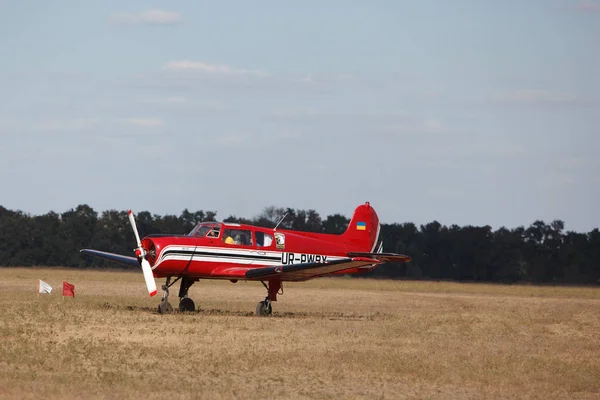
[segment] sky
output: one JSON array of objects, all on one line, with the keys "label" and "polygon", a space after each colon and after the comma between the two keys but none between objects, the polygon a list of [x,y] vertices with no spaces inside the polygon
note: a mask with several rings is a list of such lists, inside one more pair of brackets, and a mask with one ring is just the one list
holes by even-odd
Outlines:
[{"label": "sky", "polygon": [[586,232],[600,226],[600,0],[423,0],[231,1],[142,1],[0,1],[0,206],[36,215],[65,211],[85,203],[99,212],[115,209],[179,215],[183,209],[217,211],[218,218],[256,216],[268,205],[318,211],[322,217],[338,212],[349,217],[356,206],[369,200],[384,223],[405,222],[507,227],[527,226],[536,220],[564,220],[567,230]]}]

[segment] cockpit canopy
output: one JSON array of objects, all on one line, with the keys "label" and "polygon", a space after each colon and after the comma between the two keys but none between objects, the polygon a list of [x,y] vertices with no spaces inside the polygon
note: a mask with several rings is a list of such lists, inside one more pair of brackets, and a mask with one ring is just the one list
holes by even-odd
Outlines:
[{"label": "cockpit canopy", "polygon": [[221,224],[212,222],[205,223],[199,223],[187,236],[205,237],[203,236],[218,238],[221,228]]},{"label": "cockpit canopy", "polygon": [[204,222],[199,224],[187,235],[189,236],[215,238],[221,238],[224,244],[232,245],[245,246],[270,247],[273,243],[273,238],[271,234],[259,231],[254,231],[236,224],[223,224],[216,222]]}]

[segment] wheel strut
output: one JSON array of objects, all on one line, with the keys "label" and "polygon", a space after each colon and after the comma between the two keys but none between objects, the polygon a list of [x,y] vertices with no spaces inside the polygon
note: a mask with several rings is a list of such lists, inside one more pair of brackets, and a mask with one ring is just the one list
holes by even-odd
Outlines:
[{"label": "wheel strut", "polygon": [[162,314],[173,312],[173,306],[168,302],[169,292],[169,288],[181,279],[179,294],[180,301],[179,306],[180,311],[195,311],[195,305],[192,299],[188,297],[189,288],[196,282],[192,279],[181,275],[171,282],[171,276],[167,277],[165,284],[161,286],[163,293],[162,300],[158,307],[158,312]]},{"label": "wheel strut", "polygon": [[277,301],[277,294],[283,294],[282,285],[282,281],[269,281],[268,286],[264,281],[260,281],[267,290],[267,295],[264,300],[258,303],[256,310],[256,314],[260,316],[268,316],[272,314],[272,302]]},{"label": "wheel strut", "polygon": [[195,282],[194,280],[187,277],[182,277],[180,286],[179,295],[180,300],[179,305],[179,310],[182,312],[188,311],[193,312],[196,308],[193,300],[188,297],[188,293],[189,289]]},{"label": "wheel strut", "polygon": [[163,291],[163,294],[161,302],[158,306],[158,312],[162,314],[172,313],[173,309],[172,305],[168,302],[169,291],[169,287],[176,282],[179,278],[177,279],[172,283],[170,283],[171,277],[172,276],[168,276],[166,279],[166,283],[160,287]]}]

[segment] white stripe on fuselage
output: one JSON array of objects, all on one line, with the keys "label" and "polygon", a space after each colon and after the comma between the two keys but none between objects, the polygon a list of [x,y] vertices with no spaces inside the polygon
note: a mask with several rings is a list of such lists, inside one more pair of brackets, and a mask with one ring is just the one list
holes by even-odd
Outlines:
[{"label": "white stripe on fuselage", "polygon": [[162,249],[158,262],[152,267],[155,269],[165,262],[170,260],[211,262],[244,264],[245,265],[268,266],[288,265],[315,262],[318,263],[348,258],[347,257],[322,254],[273,251],[258,249],[223,248],[219,247],[195,246],[187,246],[169,245]]}]

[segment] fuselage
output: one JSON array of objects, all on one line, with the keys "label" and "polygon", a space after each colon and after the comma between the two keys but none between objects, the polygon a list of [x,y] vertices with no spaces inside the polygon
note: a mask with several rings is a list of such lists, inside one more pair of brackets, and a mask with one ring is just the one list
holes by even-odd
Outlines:
[{"label": "fuselage", "polygon": [[325,262],[346,258],[349,251],[369,251],[373,250],[344,239],[344,235],[321,234],[286,230],[279,230],[232,223],[204,222],[199,224],[187,235],[149,235],[141,241],[147,252],[147,258],[156,277],[163,277],[184,274],[192,278],[222,278],[227,270],[227,276],[231,276],[231,270],[240,269],[240,276],[249,268],[254,268],[315,262]]}]

